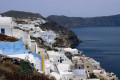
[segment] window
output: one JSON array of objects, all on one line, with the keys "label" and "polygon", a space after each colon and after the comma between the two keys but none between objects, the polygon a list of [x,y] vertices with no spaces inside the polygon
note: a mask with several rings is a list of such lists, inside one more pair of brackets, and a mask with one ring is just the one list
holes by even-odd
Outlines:
[{"label": "window", "polygon": [[89,66],[86,67],[89,68]]},{"label": "window", "polygon": [[22,25],[19,26],[22,27]]},{"label": "window", "polygon": [[5,29],[3,28],[1,28],[1,33],[4,34],[5,34]]}]

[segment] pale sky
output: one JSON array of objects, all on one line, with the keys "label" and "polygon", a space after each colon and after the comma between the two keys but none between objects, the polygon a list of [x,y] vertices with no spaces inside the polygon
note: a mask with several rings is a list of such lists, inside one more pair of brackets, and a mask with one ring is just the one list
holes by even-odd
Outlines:
[{"label": "pale sky", "polygon": [[39,13],[43,16],[46,17],[50,15],[62,15],[74,17],[85,17],[102,16],[113,15],[120,14],[120,0],[0,0],[0,13],[11,10],[26,11],[28,12]]}]

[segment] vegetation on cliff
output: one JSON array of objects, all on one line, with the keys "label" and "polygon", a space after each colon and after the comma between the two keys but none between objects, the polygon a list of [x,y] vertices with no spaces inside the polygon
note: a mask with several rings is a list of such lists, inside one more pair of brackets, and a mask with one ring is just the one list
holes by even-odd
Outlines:
[{"label": "vegetation on cliff", "polygon": [[35,67],[34,69],[29,62],[18,58],[11,58],[7,56],[3,55],[0,54],[0,80],[55,80],[55,78],[44,74],[42,73],[38,73],[36,69],[35,71]]}]

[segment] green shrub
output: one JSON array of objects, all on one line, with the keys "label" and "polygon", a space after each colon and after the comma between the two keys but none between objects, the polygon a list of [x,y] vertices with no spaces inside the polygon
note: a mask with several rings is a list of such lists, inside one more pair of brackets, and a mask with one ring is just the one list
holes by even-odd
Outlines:
[{"label": "green shrub", "polygon": [[21,60],[20,63],[18,70],[18,72],[22,73],[23,74],[31,74],[29,75],[34,74],[32,73],[36,70],[30,65],[31,64],[23,60]]},{"label": "green shrub", "polygon": [[51,77],[42,73],[37,72],[31,65],[29,62],[22,60],[21,60],[19,65],[15,64],[11,61],[5,61],[1,63],[0,64],[0,80],[57,80],[53,77]]},{"label": "green shrub", "polygon": [[90,78],[97,78],[97,76],[93,73],[88,74],[90,75]]}]

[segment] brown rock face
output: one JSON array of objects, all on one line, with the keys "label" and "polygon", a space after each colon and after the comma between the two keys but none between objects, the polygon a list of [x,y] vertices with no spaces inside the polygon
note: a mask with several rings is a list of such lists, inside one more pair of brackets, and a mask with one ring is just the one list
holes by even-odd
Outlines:
[{"label": "brown rock face", "polygon": [[1,34],[0,35],[0,41],[10,42],[14,42],[20,40],[14,37],[9,36]]},{"label": "brown rock face", "polygon": [[82,41],[78,39],[74,32],[70,30],[69,29],[64,27],[65,26],[61,26],[57,24],[54,22],[49,21],[48,23],[41,25],[41,27],[44,31],[46,29],[47,30],[51,30],[55,31],[55,33],[59,34],[59,38],[56,39],[56,43],[54,45],[58,46],[67,47],[73,47],[81,42],[82,42]]}]

